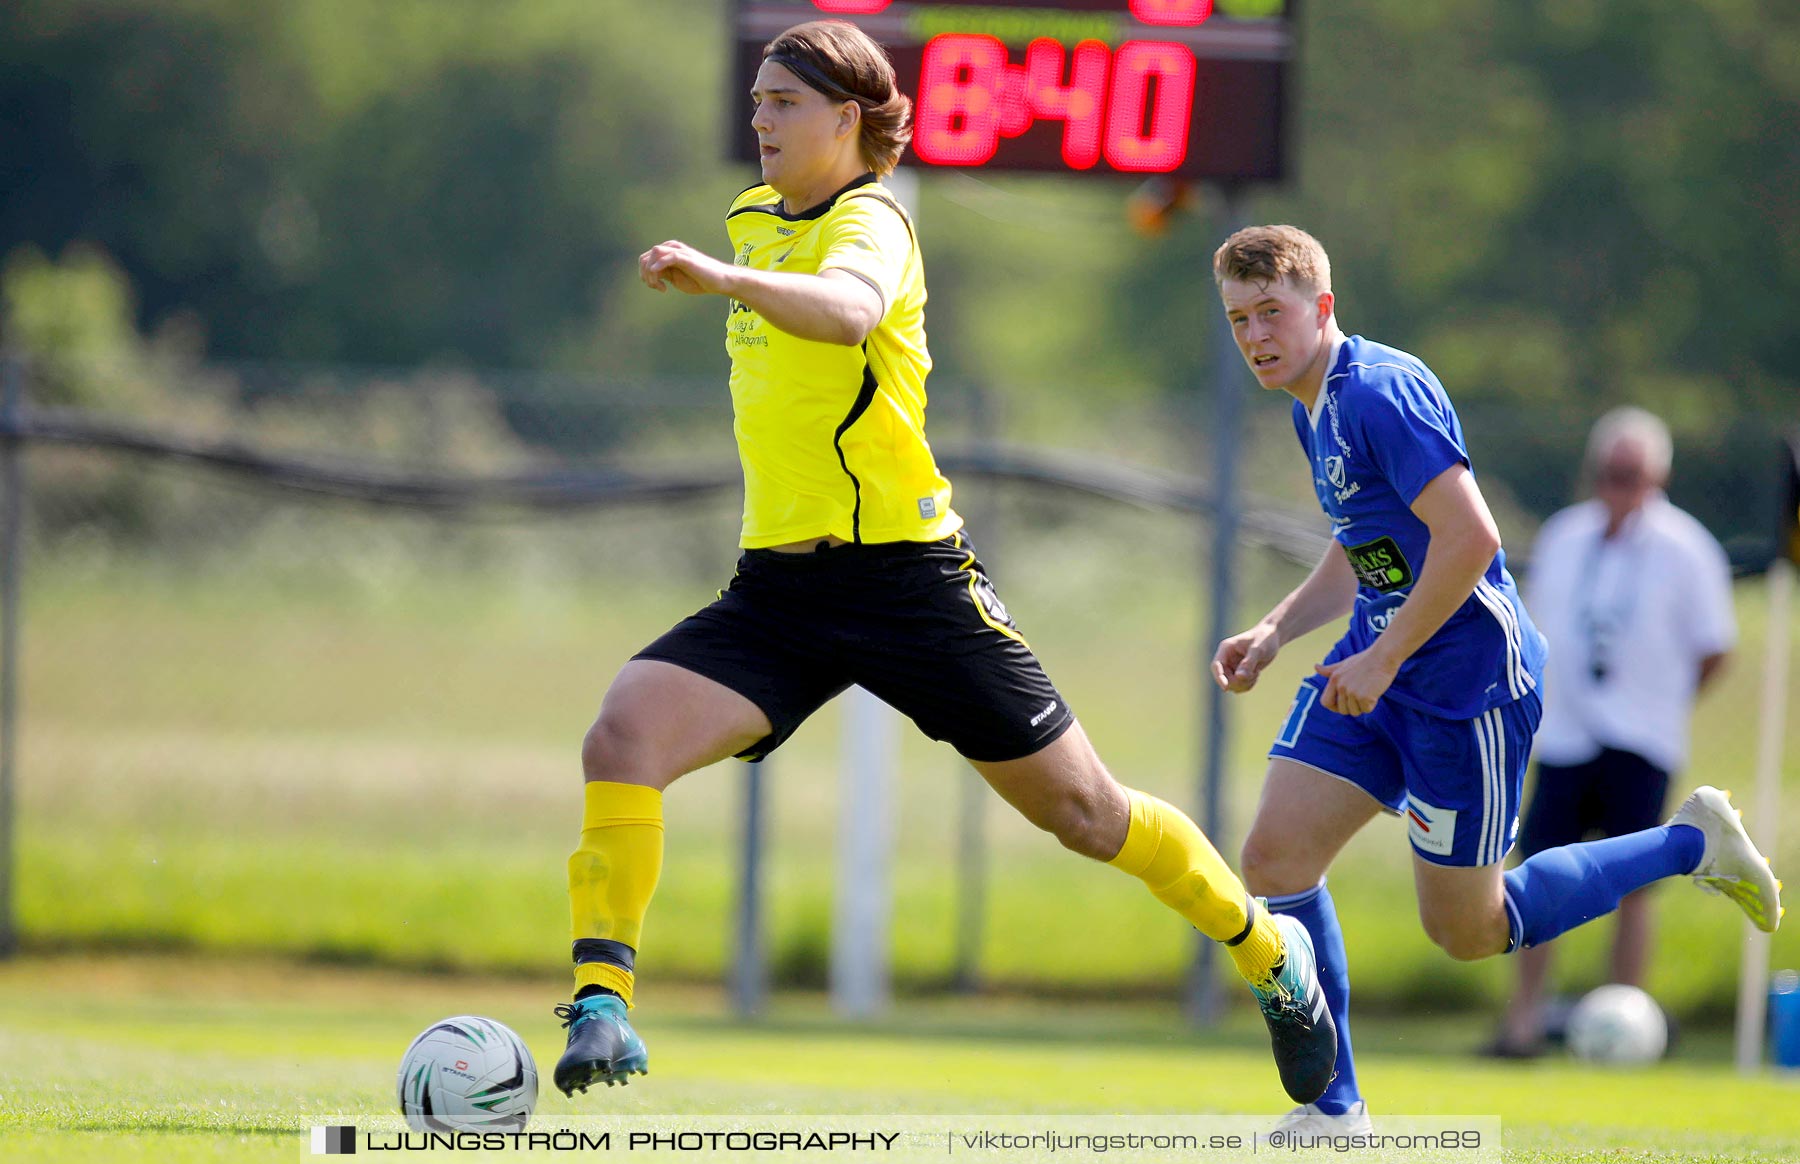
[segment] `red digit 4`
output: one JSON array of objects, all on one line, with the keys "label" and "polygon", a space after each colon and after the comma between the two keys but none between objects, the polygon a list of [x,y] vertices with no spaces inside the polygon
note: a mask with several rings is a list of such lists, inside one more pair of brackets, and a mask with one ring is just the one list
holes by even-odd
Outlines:
[{"label": "red digit 4", "polygon": [[1090,169],[1101,157],[1105,107],[1105,94],[1111,54],[1104,43],[1090,39],[1076,44],[1067,85],[1063,82],[1065,55],[1061,42],[1041,37],[1028,45],[1023,73],[1025,103],[1031,118],[1064,121],[1062,156],[1066,164],[1075,169]]}]

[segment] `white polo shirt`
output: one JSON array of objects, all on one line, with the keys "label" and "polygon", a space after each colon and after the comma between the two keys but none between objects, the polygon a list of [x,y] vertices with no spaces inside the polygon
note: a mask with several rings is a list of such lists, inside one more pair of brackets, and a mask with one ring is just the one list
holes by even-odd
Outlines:
[{"label": "white polo shirt", "polygon": [[1606,512],[1600,501],[1590,500],[1562,510],[1546,521],[1535,542],[1527,584],[1527,606],[1549,643],[1542,722],[1534,741],[1535,756],[1547,763],[1572,766],[1593,759],[1604,746],[1633,752],[1671,773],[1685,766],[1689,745],[1689,722],[1702,658],[1728,650],[1736,638],[1729,563],[1721,546],[1698,521],[1656,492],[1611,538],[1605,538]]}]

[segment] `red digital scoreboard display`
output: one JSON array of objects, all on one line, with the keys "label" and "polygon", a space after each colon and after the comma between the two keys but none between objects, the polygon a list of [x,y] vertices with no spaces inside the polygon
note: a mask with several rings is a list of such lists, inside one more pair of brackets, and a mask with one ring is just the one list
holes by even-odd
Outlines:
[{"label": "red digital scoreboard display", "polygon": [[1274,182],[1284,177],[1286,86],[1293,45],[1290,0],[814,0],[810,3],[738,0],[731,156],[756,161],[749,95],[765,44],[788,27],[812,19],[837,18],[855,22],[885,47],[896,65],[900,87],[914,100],[915,133],[905,161],[927,167],[1107,175],[1166,175],[1231,182]]}]

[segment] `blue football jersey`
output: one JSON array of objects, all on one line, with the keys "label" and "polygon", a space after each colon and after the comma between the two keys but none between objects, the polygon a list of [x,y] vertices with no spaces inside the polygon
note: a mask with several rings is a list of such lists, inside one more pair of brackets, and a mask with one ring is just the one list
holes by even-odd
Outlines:
[{"label": "blue football jersey", "polygon": [[[1426,485],[1455,464],[1471,465],[1458,418],[1440,382],[1422,362],[1406,353],[1353,335],[1340,344],[1311,414],[1297,400],[1292,411],[1296,433],[1311,462],[1316,494],[1360,583],[1347,632],[1326,658],[1331,661],[1367,649],[1411,591],[1429,548],[1429,529],[1409,508]],[[1471,718],[1537,689],[1545,660],[1545,642],[1526,613],[1502,552],[1498,552],[1472,595],[1400,669],[1385,698],[1448,718]]]}]

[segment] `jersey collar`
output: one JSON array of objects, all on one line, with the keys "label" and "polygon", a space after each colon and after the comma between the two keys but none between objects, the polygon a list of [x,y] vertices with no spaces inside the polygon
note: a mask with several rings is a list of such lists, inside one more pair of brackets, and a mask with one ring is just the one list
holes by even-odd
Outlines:
[{"label": "jersey collar", "polygon": [[879,176],[871,171],[861,175],[836,191],[823,201],[800,212],[789,214],[782,209],[779,201],[769,210],[777,216],[787,221],[808,221],[818,219],[828,212],[840,198],[851,191],[860,187],[878,182]]},{"label": "jersey collar", "polygon": [[1316,431],[1325,406],[1325,399],[1330,381],[1340,374],[1338,369],[1348,347],[1349,336],[1338,340],[1328,365],[1328,371],[1321,384],[1320,390],[1308,415],[1310,426]]}]

